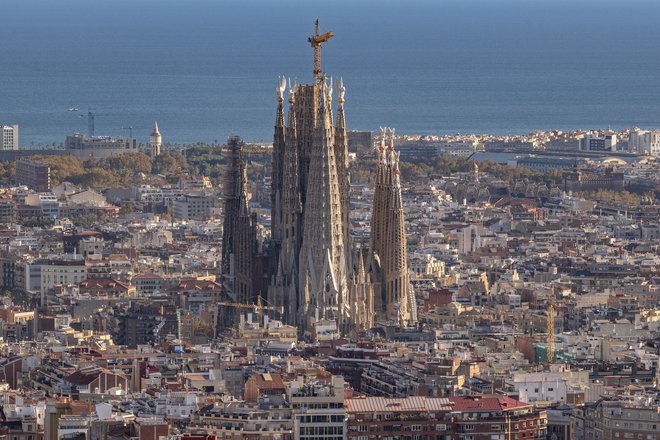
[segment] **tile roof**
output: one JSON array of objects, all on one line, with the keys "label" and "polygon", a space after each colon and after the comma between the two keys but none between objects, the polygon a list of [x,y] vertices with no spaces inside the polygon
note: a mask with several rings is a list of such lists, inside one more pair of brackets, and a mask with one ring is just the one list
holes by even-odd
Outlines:
[{"label": "tile roof", "polygon": [[450,397],[449,399],[453,405],[453,411],[471,411],[475,412],[484,411],[503,411],[518,408],[529,407],[529,404],[506,396],[461,396],[457,397]]},{"label": "tile roof", "polygon": [[361,397],[346,399],[344,403],[348,413],[381,412],[430,411],[452,411],[451,402],[446,398],[438,398],[419,396],[412,396],[405,398],[367,397]]},{"label": "tile roof", "polygon": [[262,390],[265,389],[281,389],[286,388],[282,378],[279,374],[258,373],[253,375],[250,379],[254,381],[258,388]]}]

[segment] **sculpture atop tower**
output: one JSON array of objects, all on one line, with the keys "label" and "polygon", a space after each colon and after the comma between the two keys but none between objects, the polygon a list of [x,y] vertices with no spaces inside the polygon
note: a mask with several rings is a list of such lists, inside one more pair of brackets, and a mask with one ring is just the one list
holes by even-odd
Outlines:
[{"label": "sculpture atop tower", "polygon": [[153,126],[153,130],[149,138],[149,146],[150,155],[153,159],[161,154],[162,137],[160,132],[158,126],[157,122],[154,122]]}]

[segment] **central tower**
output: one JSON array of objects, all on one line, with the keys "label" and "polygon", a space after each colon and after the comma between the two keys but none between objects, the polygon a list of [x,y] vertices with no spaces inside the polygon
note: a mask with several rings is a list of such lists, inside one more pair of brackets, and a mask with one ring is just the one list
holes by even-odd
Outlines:
[{"label": "central tower", "polygon": [[320,35],[318,19],[315,24],[315,34],[308,39],[314,51],[314,79],[311,85],[288,84],[289,106],[286,126],[283,105],[287,82],[280,78],[277,89],[278,95],[272,166],[272,235],[275,267],[269,288],[269,302],[285,308],[285,322],[298,326],[302,333],[315,338],[319,326],[347,331],[360,320],[352,310],[356,309],[351,303],[352,292],[348,278],[352,272],[349,243],[348,204],[349,181],[346,130],[343,106],[345,93],[343,83],[339,83],[339,108],[335,127],[332,113],[333,83],[321,71],[321,44],[333,36],[332,31]]}]

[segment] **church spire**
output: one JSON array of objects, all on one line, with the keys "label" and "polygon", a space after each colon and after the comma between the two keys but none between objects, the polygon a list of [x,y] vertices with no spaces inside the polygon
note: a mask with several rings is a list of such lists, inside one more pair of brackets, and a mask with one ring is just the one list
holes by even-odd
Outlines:
[{"label": "church spire", "polygon": [[330,110],[324,85],[321,92],[321,104],[318,110],[318,122],[310,155],[310,164],[307,195],[305,206],[302,249],[300,255],[300,289],[309,293],[309,304],[306,304],[307,318],[318,319],[332,319],[341,323],[341,306],[347,302],[346,256],[343,243],[341,206],[333,142],[334,135],[329,116]]},{"label": "church spire", "polygon": [[407,243],[405,227],[405,217],[403,206],[399,166],[399,156],[394,149],[394,132],[392,128],[390,135],[388,152],[391,169],[391,200],[389,218],[391,222],[388,231],[384,268],[385,280],[385,296],[387,303],[387,314],[389,319],[409,323],[411,319],[410,307],[411,303],[409,297],[411,293],[409,281],[407,261]]},{"label": "church spire", "polygon": [[335,159],[339,185],[342,214],[342,219],[344,242],[344,247],[347,253],[348,259],[347,263],[349,268],[352,267],[351,261],[350,244],[350,223],[349,212],[350,184],[348,154],[348,139],[346,127],[344,108],[345,88],[341,77],[337,83],[338,95],[337,124],[335,128]]},{"label": "church spire", "polygon": [[283,110],[284,92],[286,89],[286,79],[282,76],[278,78],[277,89],[277,98],[278,104],[276,112],[276,119],[274,135],[272,167],[271,192],[271,220],[273,224],[273,240],[277,243],[281,243],[280,226],[282,219],[282,213],[281,209],[282,203],[283,183],[282,178],[284,162],[285,138],[284,112]]},{"label": "church spire", "polygon": [[249,191],[246,167],[241,155],[241,151],[244,144],[239,137],[229,137],[228,142],[229,155],[223,187],[224,210],[221,270],[225,280],[225,288],[230,297],[235,301],[248,304],[254,300],[254,260],[258,249],[256,233],[256,220],[250,211],[249,204]]}]

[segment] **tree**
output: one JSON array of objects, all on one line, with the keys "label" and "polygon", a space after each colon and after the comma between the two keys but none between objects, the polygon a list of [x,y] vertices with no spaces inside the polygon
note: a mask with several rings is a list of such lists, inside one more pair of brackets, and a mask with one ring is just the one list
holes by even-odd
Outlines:
[{"label": "tree", "polygon": [[104,168],[94,167],[79,174],[69,176],[68,182],[87,188],[104,188],[121,186],[120,183],[128,183],[123,181],[112,172]]},{"label": "tree", "polygon": [[122,177],[132,178],[141,173],[146,174],[151,174],[152,168],[152,163],[149,156],[140,152],[135,153],[127,153],[103,159],[98,162],[99,167],[111,170],[115,174]]},{"label": "tree", "polygon": [[154,159],[152,167],[152,173],[157,174],[170,175],[188,171],[189,165],[185,156],[177,152],[165,152]]},{"label": "tree", "polygon": [[51,182],[53,186],[58,185],[63,182],[69,180],[70,176],[84,173],[84,169],[83,162],[79,159],[73,156],[63,156],[37,155],[32,157],[32,159],[47,164],[50,168],[50,172]]},{"label": "tree", "polygon": [[0,162],[0,184],[7,185],[11,183],[13,179],[15,171],[15,162]]}]

